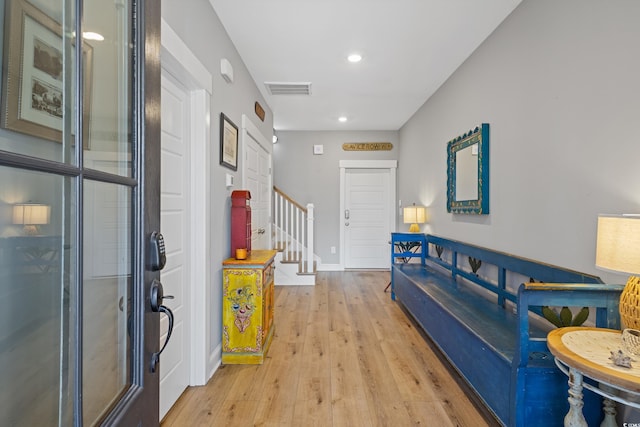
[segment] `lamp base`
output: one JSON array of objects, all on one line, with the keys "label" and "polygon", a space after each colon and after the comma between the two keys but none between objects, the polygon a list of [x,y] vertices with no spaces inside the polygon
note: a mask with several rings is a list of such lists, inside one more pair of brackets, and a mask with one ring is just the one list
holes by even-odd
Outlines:
[{"label": "lamp base", "polygon": [[37,225],[24,225],[23,230],[24,234],[27,236],[35,236],[39,235],[39,229]]},{"label": "lamp base", "polygon": [[620,296],[619,307],[620,319],[623,325],[623,328],[640,329],[640,277],[634,276],[630,276]]},{"label": "lamp base", "polygon": [[409,229],[409,232],[416,232],[414,233],[420,232],[420,229],[418,224],[416,223],[413,224],[412,223]]}]

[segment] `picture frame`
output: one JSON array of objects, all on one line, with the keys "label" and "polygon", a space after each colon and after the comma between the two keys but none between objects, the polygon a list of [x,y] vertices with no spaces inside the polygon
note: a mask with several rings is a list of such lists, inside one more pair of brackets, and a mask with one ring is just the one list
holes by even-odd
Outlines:
[{"label": "picture frame", "polygon": [[[63,76],[64,68],[62,28],[60,24],[48,15],[25,0],[8,0],[5,15],[5,25],[2,86],[2,97],[0,127],[10,130],[61,143],[62,141],[63,117],[65,106],[74,104],[64,102],[65,90],[63,86]],[[91,99],[93,48],[84,41],[82,46],[84,71],[83,92],[83,146],[88,149],[88,135]]]},{"label": "picture frame", "polygon": [[223,113],[221,113],[220,118],[220,164],[234,171],[237,171],[238,161],[238,127]]}]

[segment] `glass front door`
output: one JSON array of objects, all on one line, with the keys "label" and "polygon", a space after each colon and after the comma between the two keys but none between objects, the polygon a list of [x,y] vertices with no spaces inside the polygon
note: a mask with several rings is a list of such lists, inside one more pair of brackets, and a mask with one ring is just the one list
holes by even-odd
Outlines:
[{"label": "glass front door", "polygon": [[154,425],[158,423],[158,373],[150,368],[152,353],[158,350],[158,315],[149,308],[149,286],[160,274],[145,266],[150,232],[159,226],[159,143],[159,112],[144,105],[159,105],[159,0],[4,0],[2,10],[3,39],[2,96],[0,103],[0,323],[0,412],[3,424],[18,426]]}]

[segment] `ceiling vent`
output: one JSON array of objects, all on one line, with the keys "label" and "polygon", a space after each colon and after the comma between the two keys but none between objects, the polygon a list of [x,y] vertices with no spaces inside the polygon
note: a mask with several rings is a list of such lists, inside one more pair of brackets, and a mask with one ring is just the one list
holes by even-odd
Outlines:
[{"label": "ceiling vent", "polygon": [[268,91],[272,95],[311,95],[311,83],[307,82],[298,82],[294,83],[284,82],[265,82],[265,85]]}]

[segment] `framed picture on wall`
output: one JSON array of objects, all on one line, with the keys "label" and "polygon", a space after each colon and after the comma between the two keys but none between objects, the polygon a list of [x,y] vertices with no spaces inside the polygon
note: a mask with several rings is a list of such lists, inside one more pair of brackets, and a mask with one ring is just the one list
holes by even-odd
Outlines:
[{"label": "framed picture on wall", "polygon": [[238,127],[223,113],[221,113],[220,120],[220,164],[235,171],[237,170],[238,152]]},{"label": "framed picture on wall", "polygon": [[[49,16],[25,0],[8,0],[5,18],[5,47],[3,61],[4,72],[2,82],[3,94],[2,113],[0,124],[3,128],[58,142],[62,142],[63,114],[66,104],[73,112],[72,102],[65,102],[63,44],[61,25]],[[84,123],[89,123],[92,65],[92,47],[83,42],[84,80]],[[84,144],[86,149],[88,138],[85,125]],[[73,43],[69,43],[69,48],[73,50]]]}]

